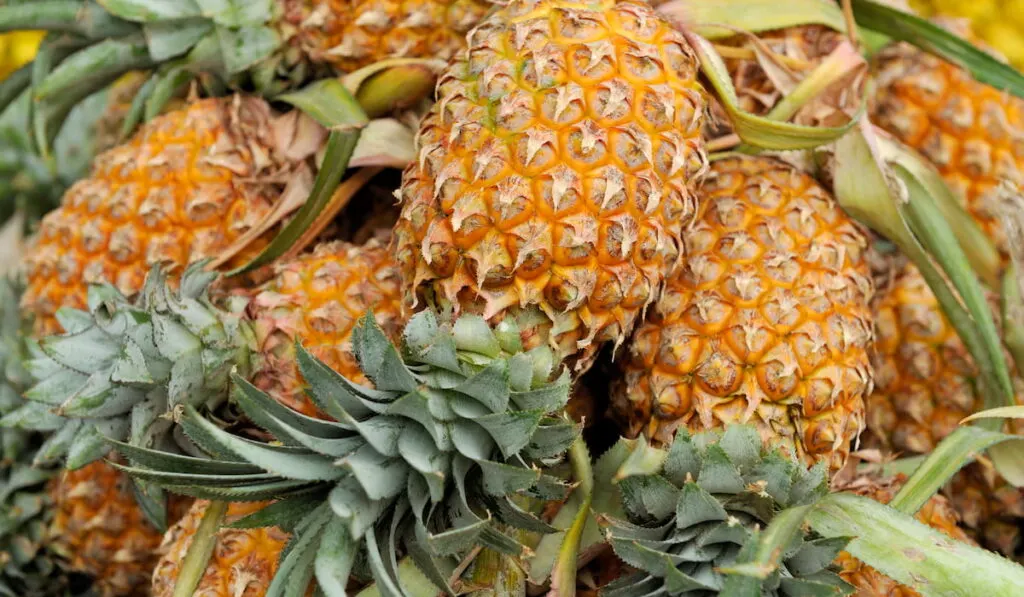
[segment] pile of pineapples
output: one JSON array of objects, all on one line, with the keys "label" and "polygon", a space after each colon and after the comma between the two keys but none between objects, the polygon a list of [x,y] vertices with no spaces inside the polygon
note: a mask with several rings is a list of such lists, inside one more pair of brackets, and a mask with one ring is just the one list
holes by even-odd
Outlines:
[{"label": "pile of pineapples", "polygon": [[566,0],[0,0],[0,30],[42,41],[34,60],[0,67],[0,597],[155,595],[161,597],[436,596],[807,596],[1012,595],[1024,592],[1024,449],[1014,435],[1024,433],[1024,272],[1024,76],[946,30],[882,1]]}]

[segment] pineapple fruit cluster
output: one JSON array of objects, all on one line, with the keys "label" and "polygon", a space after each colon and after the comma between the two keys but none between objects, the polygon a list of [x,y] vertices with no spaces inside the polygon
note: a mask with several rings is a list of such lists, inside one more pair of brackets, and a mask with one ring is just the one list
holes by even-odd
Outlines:
[{"label": "pineapple fruit cluster", "polygon": [[[69,47],[48,35],[31,77],[16,72],[0,84],[0,99],[16,108],[30,143],[0,142],[5,153],[55,170],[52,128],[88,130],[88,173],[51,177],[37,189],[6,167],[0,214],[28,236],[1,257],[12,264],[0,290],[1,595],[100,596],[499,595],[907,595],[930,594],[929,579],[897,574],[848,540],[800,523],[776,558],[757,560],[772,530],[838,493],[899,504],[906,479],[860,461],[926,455],[987,404],[982,371],[923,274],[903,255],[880,257],[884,239],[842,199],[820,135],[867,129],[916,151],[991,245],[1001,272],[1018,267],[1024,240],[1005,210],[1007,192],[1024,184],[1023,101],[914,46],[893,42],[810,98],[804,86],[837,56],[859,56],[856,38],[828,19],[748,31],[738,24],[717,37],[679,15],[700,14],[691,1],[461,0],[272,0],[235,13],[145,2],[15,3],[0,6],[0,29],[44,23],[76,40]],[[916,511],[917,519],[964,548],[1021,558],[1024,492],[984,456],[960,470]],[[769,135],[749,135],[791,104],[791,132],[818,138],[785,148]],[[95,65],[98,74],[76,90],[61,69]],[[603,462],[624,450],[633,455],[610,477]],[[97,91],[106,99],[90,109],[81,99]],[[1024,397],[1008,348],[1007,367]],[[59,194],[58,206],[34,199]]]}]

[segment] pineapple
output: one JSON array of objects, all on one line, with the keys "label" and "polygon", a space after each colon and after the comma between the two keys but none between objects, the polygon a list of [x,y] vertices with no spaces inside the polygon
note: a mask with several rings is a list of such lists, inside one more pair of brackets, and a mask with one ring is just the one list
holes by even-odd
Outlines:
[{"label": "pineapple", "polygon": [[420,127],[420,158],[406,169],[400,194],[403,206],[394,241],[408,307],[436,306],[480,314],[493,323],[512,317],[521,319],[527,345],[551,344],[559,360],[571,360],[578,372],[588,368],[601,344],[623,341],[681,257],[681,230],[695,214],[694,187],[707,167],[701,137],[705,100],[697,79],[697,63],[684,38],[642,2],[602,0],[592,4],[563,0],[517,0],[493,14],[470,35],[470,48],[453,62],[438,81],[438,102]]},{"label": "pineapple", "polygon": [[338,241],[318,245],[312,252],[275,266],[276,276],[255,291],[249,307],[249,316],[254,326],[259,357],[253,376],[253,384],[274,396],[276,400],[302,413],[313,416],[320,412],[305,394],[305,385],[298,369],[294,350],[296,340],[335,371],[357,383],[367,383],[352,353],[350,339],[357,321],[371,308],[377,321],[393,341],[398,339],[404,323],[401,313],[400,281],[397,267],[383,240],[371,239],[366,245],[356,246]]},{"label": "pineapple", "polygon": [[[206,571],[193,595],[202,597],[263,597],[278,567],[280,555],[290,536],[276,526],[250,529],[221,528],[217,533],[217,543]],[[209,503],[205,500],[197,500],[186,514],[164,535],[159,562],[153,571],[151,593],[152,597],[171,597],[180,574],[182,563]],[[266,506],[265,502],[239,502],[229,504],[224,524],[229,524]]]},{"label": "pineapple", "polygon": [[[34,243],[29,247],[24,258],[28,283],[21,307],[35,318],[35,335],[49,335],[61,330],[54,314],[62,307],[84,308],[89,284],[105,282],[115,284],[124,294],[139,292],[148,269],[157,263],[181,267],[194,260],[218,256],[267,216],[281,193],[282,181],[305,165],[304,160],[316,147],[290,152],[297,140],[280,141],[275,127],[279,122],[265,101],[251,97],[236,96],[198,101],[148,122],[127,142],[96,157],[89,177],[75,183],[63,197],[61,206],[45,217]],[[268,241],[266,234],[233,259],[233,264],[241,265]]]},{"label": "pineapple", "polygon": [[1005,256],[1009,249],[1005,232],[1000,224],[1000,185],[1024,185],[1024,145],[1020,141],[1024,133],[1024,100],[975,81],[968,72],[950,63],[904,44],[898,44],[881,51],[876,60],[877,94],[872,105],[872,121],[926,156],[938,169],[950,187],[959,195],[967,210]]},{"label": "pineapple", "polygon": [[[920,593],[910,587],[900,584],[853,557],[847,552],[842,552],[836,561],[840,568],[840,576],[856,588],[856,597],[920,597]],[[917,520],[924,523],[958,541],[973,544],[971,540],[958,525],[958,515],[945,498],[940,495],[934,495],[916,514]],[[855,493],[887,505],[896,495],[906,479],[903,474],[885,479],[876,479],[869,477],[860,477],[850,483],[836,489]]]},{"label": "pineapple", "polygon": [[[163,534],[147,520],[135,501],[130,479],[103,462],[96,462],[76,471],[64,471],[50,491],[55,510],[48,534],[51,549],[67,560],[70,569],[92,576],[101,595],[110,597],[136,594],[148,586],[151,573],[158,557],[156,552]],[[172,521],[184,503],[180,500],[172,499]]]},{"label": "pineapple", "polygon": [[664,294],[632,338],[622,361],[625,375],[612,388],[612,409],[630,438],[642,434],[657,444],[669,443],[677,429],[704,430],[748,422],[793,456],[810,461],[825,460],[835,471],[842,466],[864,424],[864,401],[872,385],[868,351],[873,337],[869,306],[873,288],[866,260],[867,241],[861,230],[811,177],[776,159],[737,157],[715,161],[701,194],[697,222],[686,231],[687,265],[668,280]]},{"label": "pineapple", "polygon": [[[875,389],[867,401],[867,445],[913,454],[929,453],[944,438],[955,430],[962,419],[984,408],[984,397],[976,382],[977,370],[960,338],[944,316],[938,302],[915,266],[907,262],[898,273],[890,287],[880,294],[874,306],[877,339],[873,365],[875,372]],[[1018,522],[1024,518],[1024,491],[1012,487],[980,463],[971,465],[955,477],[947,493],[965,523],[984,545],[1011,554],[1019,542]],[[1008,424],[1014,433],[1024,433],[1024,421],[1010,420]],[[1024,396],[1024,382],[1017,376],[1018,397]]]}]

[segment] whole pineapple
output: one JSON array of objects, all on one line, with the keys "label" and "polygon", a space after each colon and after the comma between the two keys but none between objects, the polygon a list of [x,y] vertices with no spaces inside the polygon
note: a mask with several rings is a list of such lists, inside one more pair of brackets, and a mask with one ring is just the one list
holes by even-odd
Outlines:
[{"label": "whole pineapple", "polygon": [[493,323],[508,317],[522,318],[526,343],[556,345],[558,360],[571,359],[578,370],[586,369],[604,341],[622,342],[680,258],[682,230],[696,211],[693,190],[706,166],[701,137],[705,101],[697,80],[697,63],[684,38],[642,2],[625,1],[515,0],[488,18],[470,36],[470,48],[450,65],[438,82],[438,102],[421,125],[419,159],[406,170],[401,190],[402,213],[394,232],[407,306],[451,305],[458,311],[477,311]]},{"label": "whole pineapple", "polygon": [[[265,101],[250,97],[235,96],[197,101],[187,107],[156,118],[141,128],[129,141],[96,157],[90,176],[77,182],[66,192],[59,207],[44,218],[34,243],[28,248],[24,259],[28,283],[21,307],[34,317],[36,335],[53,334],[61,329],[54,315],[61,307],[84,308],[88,284],[111,282],[126,294],[138,293],[151,266],[157,263],[181,267],[197,259],[217,257],[269,214],[282,189],[280,181],[302,163],[275,139],[274,116]],[[231,262],[240,265],[269,240],[262,236]]]},{"label": "whole pineapple", "polygon": [[[289,534],[276,527],[263,527],[250,529],[221,528],[217,533],[216,544],[205,572],[193,595],[201,597],[264,597],[277,569],[281,553],[289,539]],[[162,554],[152,573],[151,597],[171,597],[180,574],[182,563],[209,505],[209,501],[197,500],[190,509],[164,536],[160,550]],[[229,504],[224,524],[229,524],[268,505],[260,502],[237,502]]]},{"label": "whole pineapple", "polygon": [[667,281],[665,292],[633,336],[622,359],[624,374],[612,389],[612,407],[627,436],[643,435],[657,444],[670,443],[677,429],[703,430],[750,422],[766,437],[796,457],[811,461],[824,460],[835,470],[842,466],[864,424],[864,400],[872,386],[868,352],[872,337],[869,303],[873,290],[865,255],[866,237],[829,194],[810,177],[783,162],[769,158],[735,157],[715,161],[702,191],[697,222],[686,231],[687,265]]},{"label": "whole pineapple", "polygon": [[[842,552],[836,560],[840,568],[840,576],[856,588],[856,597],[920,597],[920,593],[910,587],[900,584],[857,559],[847,552]],[[935,495],[915,514],[917,520],[944,533],[955,540],[973,544],[973,542],[959,526],[957,513],[943,496]],[[904,474],[884,479],[878,479],[870,477],[861,477],[844,486],[833,489],[852,492],[887,505],[896,495],[906,480]]]},{"label": "whole pineapple", "polygon": [[[944,438],[955,430],[962,419],[984,408],[984,396],[977,384],[977,370],[959,336],[943,314],[940,305],[915,266],[907,263],[900,269],[891,286],[881,293],[874,306],[877,340],[873,363],[876,385],[868,401],[867,444],[910,454],[927,454]],[[1014,488],[980,463],[970,466],[955,477],[947,493],[967,526],[979,535],[978,539],[991,548],[1012,554],[1019,541],[1018,523],[1024,516],[1024,492]],[[1014,433],[1024,433],[1024,422],[1011,419],[1010,428]],[[1019,397],[1024,395],[1024,384],[1019,377],[1015,379]]]},{"label": "whole pineapple", "polygon": [[938,169],[950,187],[959,195],[967,210],[1005,254],[1009,249],[1005,232],[1000,225],[1000,184],[1024,185],[1024,145],[1020,141],[1024,133],[1024,100],[975,81],[968,72],[939,58],[904,44],[896,44],[878,54],[875,70],[877,90],[872,109],[872,121],[926,156]]}]

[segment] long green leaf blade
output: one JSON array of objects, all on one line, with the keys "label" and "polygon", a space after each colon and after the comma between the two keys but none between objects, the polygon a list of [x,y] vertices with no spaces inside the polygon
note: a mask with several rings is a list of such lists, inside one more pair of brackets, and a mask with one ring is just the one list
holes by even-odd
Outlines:
[{"label": "long green leaf blade", "polygon": [[807,517],[813,529],[825,537],[856,537],[847,545],[847,551],[859,559],[897,581],[916,590],[926,597],[984,595],[1015,596],[1024,585],[1024,568],[991,552],[956,541],[902,513],[867,498],[845,493],[835,493],[825,497]]}]

